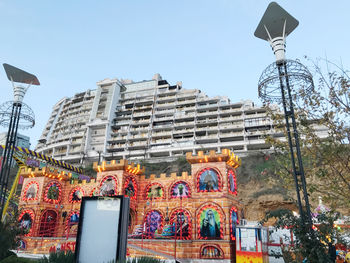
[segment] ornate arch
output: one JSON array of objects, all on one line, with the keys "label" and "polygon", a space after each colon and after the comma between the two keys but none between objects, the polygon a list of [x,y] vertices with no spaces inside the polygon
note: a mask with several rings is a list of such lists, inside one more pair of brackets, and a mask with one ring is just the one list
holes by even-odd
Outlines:
[{"label": "ornate arch", "polygon": [[234,195],[237,195],[237,187],[236,174],[234,170],[233,169],[229,169],[227,173],[228,188],[229,192],[230,193]]},{"label": "ornate arch", "polygon": [[144,223],[146,228],[146,232],[145,234],[147,238],[154,238],[155,236],[156,235],[161,233],[164,225],[164,218],[163,214],[160,210],[156,209],[148,211],[144,218]]},{"label": "ornate arch", "polygon": [[214,167],[208,167],[201,169],[196,175],[196,181],[197,191],[200,192],[221,192],[222,190],[222,175],[220,171],[216,168]]},{"label": "ornate arch", "polygon": [[163,185],[159,183],[155,182],[153,183],[151,183],[146,186],[144,195],[145,197],[145,199],[154,199],[152,200],[159,199],[165,199],[165,189]]},{"label": "ornate arch", "polygon": [[56,180],[52,181],[50,181],[47,185],[45,189],[44,196],[44,201],[49,202],[47,203],[57,204],[61,201],[62,197],[62,185]]},{"label": "ornate arch", "polygon": [[58,220],[58,211],[57,211],[53,209],[47,209],[43,211],[40,217],[39,230],[38,235],[44,237],[51,237],[55,236],[56,228]]},{"label": "ornate arch", "polygon": [[34,211],[31,209],[26,209],[22,210],[18,218],[18,221],[20,225],[20,229],[21,227],[25,232],[25,236],[31,236],[33,231],[33,227],[34,223],[35,215]]},{"label": "ornate arch", "polygon": [[235,232],[236,226],[236,224],[239,224],[238,212],[236,207],[232,206],[230,210],[230,234],[231,240],[235,240],[236,238]]},{"label": "ornate arch", "polygon": [[80,203],[82,200],[82,198],[85,194],[84,190],[79,186],[78,186],[74,188],[73,188],[70,193],[69,198],[69,202],[72,203]]},{"label": "ornate arch", "polygon": [[223,259],[224,257],[224,253],[220,246],[217,244],[205,244],[200,247],[200,258],[203,259]]},{"label": "ornate arch", "polygon": [[130,199],[136,200],[138,191],[138,185],[135,178],[132,176],[130,176],[126,178],[124,185],[124,194],[126,197],[130,197]]},{"label": "ornate arch", "polygon": [[[169,197],[172,198],[181,198],[179,197],[186,198],[190,198],[192,193],[191,188],[188,182],[181,180],[177,181],[176,181],[170,186],[169,191]],[[179,187],[182,185],[184,187]],[[182,191],[182,195],[181,193]]]},{"label": "ornate arch", "polygon": [[23,193],[22,200],[25,201],[37,201],[39,197],[39,189],[40,187],[38,182],[33,180],[29,182],[28,182],[25,187]]},{"label": "ornate arch", "polygon": [[102,179],[100,184],[99,187],[99,195],[102,196],[114,196],[118,194],[118,181],[116,177],[112,175],[107,175]]},{"label": "ornate arch", "polygon": [[196,215],[197,223],[197,235],[198,239],[223,239],[223,234],[225,223],[225,214],[221,207],[217,203],[209,202],[211,203],[206,203],[202,205],[197,211]]},{"label": "ornate arch", "polygon": [[173,209],[170,215],[170,225],[174,226],[173,227],[173,230],[176,234],[176,239],[188,240],[191,239],[192,229],[192,219],[191,214],[187,209],[178,208],[174,209]]}]

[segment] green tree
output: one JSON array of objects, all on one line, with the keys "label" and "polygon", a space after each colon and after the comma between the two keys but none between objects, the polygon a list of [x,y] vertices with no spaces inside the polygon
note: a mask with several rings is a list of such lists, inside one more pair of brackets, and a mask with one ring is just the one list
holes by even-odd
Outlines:
[{"label": "green tree", "polygon": [[[349,116],[350,110],[350,79],[348,72],[335,64],[321,59],[316,61],[312,61],[314,80],[316,84],[312,93],[307,93],[304,87],[299,87],[298,92],[294,96],[295,109],[305,172],[307,180],[308,191],[314,198],[321,194],[324,201],[333,208],[342,209],[342,211],[350,212],[350,120]],[[287,141],[272,137],[267,137],[267,141],[273,145],[275,149],[275,153],[266,171],[273,178],[278,179],[278,183],[282,183],[287,187],[294,190],[294,185],[289,153],[289,147]],[[269,115],[275,122],[275,127],[286,134],[283,113],[268,107]]]},{"label": "green tree", "polygon": [[1,260],[11,255],[10,249],[14,249],[17,247],[17,243],[19,240],[18,235],[22,234],[23,233],[19,227],[19,225],[17,219],[17,214],[16,214],[12,217],[6,217],[6,220],[3,222],[0,221],[0,260]]},{"label": "green tree", "polygon": [[[285,262],[296,263],[302,262],[306,257],[308,263],[325,263],[332,262],[328,253],[329,245],[336,241],[339,243],[346,243],[342,240],[340,231],[334,227],[334,223],[338,218],[340,214],[329,211],[317,214],[314,219],[314,226],[313,235],[305,234],[305,229],[300,217],[293,215],[292,211],[283,209],[279,209],[267,213],[262,223],[264,223],[272,218],[276,219],[274,226],[280,229],[291,229],[294,237],[293,240],[288,240],[291,244],[285,247],[284,247],[282,251]],[[286,242],[288,237],[284,237],[284,238]]]}]

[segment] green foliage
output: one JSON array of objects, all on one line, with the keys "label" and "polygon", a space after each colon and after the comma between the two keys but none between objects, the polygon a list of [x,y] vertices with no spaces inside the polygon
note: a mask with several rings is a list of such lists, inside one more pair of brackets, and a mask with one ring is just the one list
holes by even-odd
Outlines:
[{"label": "green foliage", "polygon": [[50,253],[49,257],[48,259],[45,255],[44,258],[39,261],[41,263],[74,263],[75,261],[75,255],[72,251],[68,250],[69,251],[62,251],[54,253]]},{"label": "green foliage", "polygon": [[267,213],[262,223],[266,222],[271,218],[277,218],[276,222],[274,226],[282,229],[286,228],[292,230],[294,237],[291,246],[286,247],[282,252],[286,263],[290,262],[297,263],[302,262],[303,259],[307,258],[307,263],[327,263],[332,262],[329,257],[328,250],[329,243],[332,243],[336,240],[341,243],[340,232],[334,227],[334,223],[338,218],[339,215],[333,212],[327,212],[316,215],[315,221],[316,229],[310,231],[311,226],[306,226],[302,223],[301,218],[293,215],[292,211],[284,209],[278,209]]},{"label": "green foliage", "polygon": [[0,261],[0,263],[33,263],[37,261],[25,258],[17,257],[16,255],[12,255]]},{"label": "green foliage", "polygon": [[171,162],[166,162],[152,163],[145,161],[141,161],[140,164],[145,167],[145,175],[148,176],[151,174],[155,174],[158,175],[162,173],[174,173],[181,174],[182,172],[186,172],[191,173],[191,167],[189,163],[187,162],[186,157],[182,156]]},{"label": "green foliage", "polygon": [[83,169],[83,174],[91,177],[92,178],[96,178],[97,173],[93,168],[93,163],[88,163],[88,165],[87,163]]},{"label": "green foliage", "polygon": [[263,173],[262,172],[264,169],[266,164],[265,155],[262,153],[257,153],[255,154],[250,154],[246,157],[242,157],[242,162],[241,166],[237,169],[237,182],[240,184],[245,184],[251,181],[263,181],[266,179]]},{"label": "green foliage", "polygon": [[14,217],[7,217],[5,221],[6,222],[0,222],[0,260],[1,260],[9,256],[10,256],[9,250],[12,249],[16,248],[17,244],[18,238],[17,236],[22,233],[21,229],[19,228],[18,223],[16,219],[17,215],[12,216]]},{"label": "green foliage", "polygon": [[[301,87],[297,94],[294,94],[297,98],[294,103],[301,149],[301,153],[303,157],[303,163],[308,189],[312,199],[322,196],[324,201],[334,209],[341,209],[346,213],[350,212],[350,120],[349,116],[350,110],[350,78],[348,72],[335,64],[325,60],[317,60],[316,62],[312,61],[314,74],[315,88],[311,93]],[[276,151],[270,165],[266,170],[268,176],[275,179],[278,183],[291,190],[294,186],[288,142],[269,136],[266,140],[269,144],[273,145]],[[270,116],[274,121],[276,130],[277,128],[286,135],[286,131],[284,121],[284,114],[267,107]],[[323,128],[323,134],[319,133],[319,128]]]}]

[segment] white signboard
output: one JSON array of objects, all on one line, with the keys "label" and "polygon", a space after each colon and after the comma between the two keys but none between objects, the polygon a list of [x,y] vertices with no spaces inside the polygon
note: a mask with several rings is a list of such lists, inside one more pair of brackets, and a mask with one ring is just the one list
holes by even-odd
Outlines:
[{"label": "white signboard", "polygon": [[[127,231],[127,227],[121,230],[122,226],[128,222],[123,222],[121,212],[122,210],[128,213],[129,208],[125,211],[122,207],[122,203],[126,199],[123,197],[92,197],[90,198],[83,198],[81,209],[77,242],[77,248],[76,252],[77,262],[88,263],[109,262],[117,259],[119,251],[123,245],[119,242],[125,242],[120,238],[126,236],[120,233],[122,231]],[[129,205],[129,202],[124,202],[124,206]]]}]

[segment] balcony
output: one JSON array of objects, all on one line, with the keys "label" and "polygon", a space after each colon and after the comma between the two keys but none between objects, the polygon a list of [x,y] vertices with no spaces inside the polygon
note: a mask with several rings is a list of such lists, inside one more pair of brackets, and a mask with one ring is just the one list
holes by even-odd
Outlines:
[{"label": "balcony", "polygon": [[174,107],[173,109],[168,109],[158,110],[154,113],[157,115],[162,114],[174,113],[175,111]]},{"label": "balcony", "polygon": [[196,103],[196,100],[195,99],[192,99],[188,100],[179,100],[177,101],[177,105],[179,105],[192,104]]},{"label": "balcony", "polygon": [[230,132],[228,133],[220,133],[220,138],[227,138],[232,137],[243,136],[243,132]]},{"label": "balcony", "polygon": [[152,111],[146,111],[142,112],[134,112],[133,116],[135,117],[144,116],[148,116],[152,115]]},{"label": "balcony", "polygon": [[152,133],[152,137],[156,137],[167,136],[171,136],[172,134],[172,132],[170,131],[164,131],[160,132],[156,132]]}]

